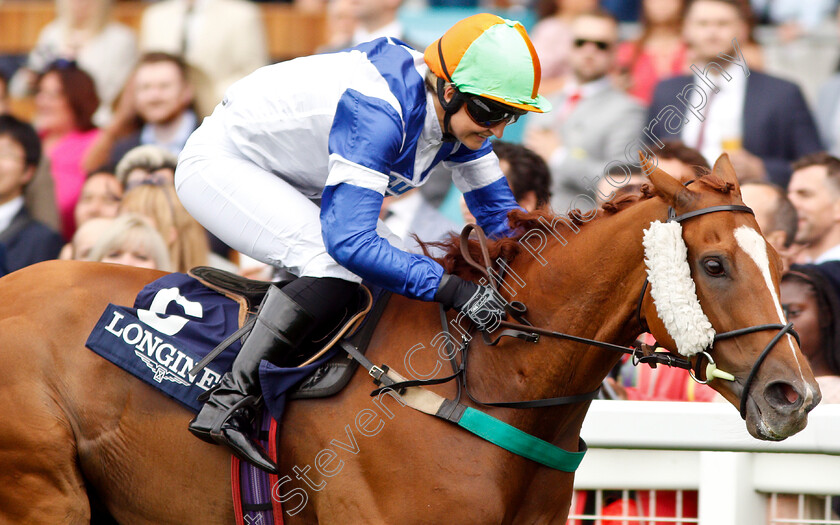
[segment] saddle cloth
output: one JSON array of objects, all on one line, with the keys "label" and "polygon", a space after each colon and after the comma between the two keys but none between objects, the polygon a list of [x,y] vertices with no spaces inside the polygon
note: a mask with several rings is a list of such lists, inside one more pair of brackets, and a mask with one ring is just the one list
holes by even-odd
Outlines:
[{"label": "saddle cloth", "polygon": [[[237,340],[195,376],[188,374],[193,366],[219,343],[239,327],[239,304],[202,284],[188,275],[175,273],[163,277],[146,286],[137,296],[132,308],[109,304],[89,336],[86,344],[88,348],[197,413],[202,406],[197,397],[212,387],[231,366],[241,344]],[[290,389],[330,360],[338,351],[334,348],[312,364],[298,368],[280,368],[266,361],[261,362],[259,373],[261,386],[267,408],[273,418],[279,421],[282,417],[286,394]]]},{"label": "saddle cloth", "polygon": [[[234,300],[206,286],[190,275],[173,273],[152,282],[138,294],[132,308],[109,304],[87,339],[86,347],[197,413],[203,405],[196,398],[212,387],[231,366],[242,344],[237,339],[194,377],[188,372],[220,342],[238,329],[254,305]],[[276,462],[280,426],[286,399],[325,397],[337,393],[349,380],[358,365],[337,345],[313,363],[297,368],[280,368],[264,360],[260,366],[260,381],[267,411],[262,415],[258,438]],[[277,478],[233,457],[231,465],[233,499],[237,524],[283,524],[280,503],[270,496]],[[379,300],[374,312],[356,332],[353,342],[363,353],[376,321],[387,302],[380,292],[375,294]]]}]

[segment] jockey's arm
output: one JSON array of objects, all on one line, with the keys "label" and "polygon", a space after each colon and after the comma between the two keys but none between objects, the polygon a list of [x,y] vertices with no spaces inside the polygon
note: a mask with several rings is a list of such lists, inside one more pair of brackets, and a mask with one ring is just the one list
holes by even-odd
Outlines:
[{"label": "jockey's arm", "polygon": [[[399,114],[385,101],[348,90],[340,101],[329,139],[329,172],[322,197],[320,218],[324,243],[328,253],[341,265],[362,278],[401,295],[428,301],[437,300],[447,307],[468,308],[475,298],[485,295],[486,289],[455,276],[446,276],[441,265],[425,255],[411,254],[397,248],[377,234],[376,228],[385,192],[388,186],[391,163],[399,156],[404,137]],[[506,218],[508,212],[517,205],[489,145],[485,144],[479,151],[450,154],[447,160],[463,187],[468,189],[469,199],[473,201],[479,223],[494,235],[504,234],[508,229]],[[500,316],[501,306],[482,299],[469,315],[478,326],[484,326],[486,318]]]},{"label": "jockey's arm", "polygon": [[509,225],[507,215],[512,209],[522,209],[516,201],[505,177],[499,166],[499,160],[491,150],[488,142],[480,150],[472,151],[463,148],[465,155],[460,156],[458,151],[450,157],[445,164],[453,171],[453,182],[464,195],[465,202],[479,225],[490,238],[509,236],[513,233]]},{"label": "jockey's arm", "polygon": [[429,301],[433,300],[444,272],[441,265],[427,256],[408,253],[393,246],[375,231],[383,200],[383,194],[375,190],[344,182],[336,185],[326,187],[323,194],[321,213],[322,235],[328,252],[339,264],[365,279],[396,293],[410,297]]},{"label": "jockey's arm", "polygon": [[400,250],[378,235],[376,228],[389,178],[391,164],[399,155],[403,141],[403,127],[400,115],[384,100],[349,90],[342,95],[329,137],[329,173],[322,196],[320,216],[324,243],[330,256],[341,265],[362,278],[396,293],[410,297],[429,301],[433,300],[444,272],[443,267],[429,257]]}]

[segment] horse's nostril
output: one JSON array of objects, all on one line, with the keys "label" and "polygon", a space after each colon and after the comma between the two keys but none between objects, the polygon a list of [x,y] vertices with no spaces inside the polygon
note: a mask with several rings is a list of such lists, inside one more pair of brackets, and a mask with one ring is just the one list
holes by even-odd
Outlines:
[{"label": "horse's nostril", "polygon": [[790,404],[795,403],[799,398],[799,396],[795,389],[791,385],[784,383],[781,388],[785,397]]},{"label": "horse's nostril", "polygon": [[796,389],[791,384],[784,382],[776,382],[767,386],[765,393],[765,398],[772,407],[779,409],[797,409],[802,403],[802,397]]}]

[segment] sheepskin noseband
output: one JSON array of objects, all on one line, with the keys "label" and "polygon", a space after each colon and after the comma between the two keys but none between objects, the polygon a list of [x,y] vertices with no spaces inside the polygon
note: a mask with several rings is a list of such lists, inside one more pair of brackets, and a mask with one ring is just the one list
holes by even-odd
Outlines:
[{"label": "sheepskin noseband", "polygon": [[652,223],[648,229],[644,230],[643,244],[645,251],[645,262],[651,289],[651,294],[658,314],[669,334],[675,342],[679,353],[689,357],[705,350],[710,347],[714,339],[715,331],[702,309],[696,293],[695,284],[691,278],[689,265],[687,259],[687,247],[682,237],[682,228],[679,222],[664,222],[657,221]]}]

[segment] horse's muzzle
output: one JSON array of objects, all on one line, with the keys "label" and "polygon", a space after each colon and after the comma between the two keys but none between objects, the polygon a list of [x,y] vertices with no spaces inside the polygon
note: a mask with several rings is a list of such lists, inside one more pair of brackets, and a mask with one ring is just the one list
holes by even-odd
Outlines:
[{"label": "horse's muzzle", "polygon": [[821,401],[821,395],[818,386],[802,382],[792,383],[785,381],[774,381],[761,388],[755,388],[748,394],[746,423],[748,431],[755,437],[762,440],[779,441],[791,436],[804,429],[807,423],[807,414]]}]

